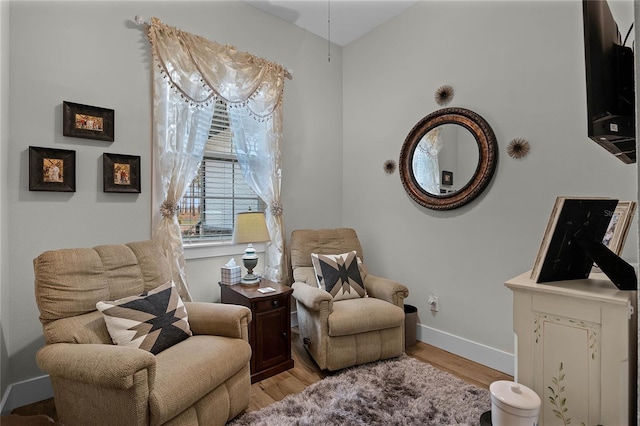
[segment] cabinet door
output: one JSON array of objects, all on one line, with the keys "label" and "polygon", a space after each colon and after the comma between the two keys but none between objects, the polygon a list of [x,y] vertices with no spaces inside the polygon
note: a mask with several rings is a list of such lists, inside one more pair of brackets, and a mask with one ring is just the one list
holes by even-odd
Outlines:
[{"label": "cabinet door", "polygon": [[288,341],[289,335],[289,321],[287,305],[286,302],[284,305],[264,312],[257,312],[255,322],[256,341],[255,360],[255,371],[261,371],[286,361],[290,358]]},{"label": "cabinet door", "polygon": [[534,389],[542,399],[540,423],[546,426],[565,425],[594,425],[600,423],[600,351],[599,344],[600,326],[594,323],[538,312],[534,314],[534,348],[533,367]]}]

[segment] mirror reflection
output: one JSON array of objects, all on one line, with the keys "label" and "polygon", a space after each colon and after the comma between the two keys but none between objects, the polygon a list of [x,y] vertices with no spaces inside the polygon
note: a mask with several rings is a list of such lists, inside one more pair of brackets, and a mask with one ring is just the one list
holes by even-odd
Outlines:
[{"label": "mirror reflection", "polygon": [[467,185],[472,179],[478,164],[479,156],[478,146],[474,136],[469,130],[462,126],[450,123],[438,126],[426,133],[420,140],[413,154],[412,169],[417,184],[425,191],[433,195],[441,195],[455,193]]}]

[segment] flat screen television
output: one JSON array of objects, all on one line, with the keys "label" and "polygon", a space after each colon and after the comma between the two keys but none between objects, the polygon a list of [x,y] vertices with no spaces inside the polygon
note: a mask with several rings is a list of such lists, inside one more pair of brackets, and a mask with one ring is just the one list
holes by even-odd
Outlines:
[{"label": "flat screen television", "polygon": [[637,280],[634,268],[603,244],[603,238],[614,213],[618,200],[606,198],[582,198],[558,197],[555,204],[531,274],[532,281],[539,283],[589,278],[594,261],[620,290],[636,290]]},{"label": "flat screen television", "polygon": [[636,163],[635,138],[634,52],[632,48],[625,45],[631,27],[623,38],[606,0],[583,0],[583,17],[588,123],[588,137],[600,145],[625,163]]}]

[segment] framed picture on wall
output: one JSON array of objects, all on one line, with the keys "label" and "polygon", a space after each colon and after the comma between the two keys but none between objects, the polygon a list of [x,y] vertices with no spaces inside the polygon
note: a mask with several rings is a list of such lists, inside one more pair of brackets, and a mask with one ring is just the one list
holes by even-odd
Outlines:
[{"label": "framed picture on wall", "polygon": [[140,165],[141,156],[128,155],[108,153],[103,153],[103,191],[115,193],[141,193]]},{"label": "framed picture on wall", "polygon": [[442,185],[446,185],[448,186],[453,185],[453,172],[449,171],[442,171],[442,176],[441,181]]},{"label": "framed picture on wall", "polygon": [[29,146],[29,191],[75,192],[76,183],[75,174],[75,162],[76,152],[72,150],[67,150]]},{"label": "framed picture on wall", "polygon": [[114,142],[114,124],[115,114],[113,109],[109,109],[63,101],[63,135],[73,137]]}]

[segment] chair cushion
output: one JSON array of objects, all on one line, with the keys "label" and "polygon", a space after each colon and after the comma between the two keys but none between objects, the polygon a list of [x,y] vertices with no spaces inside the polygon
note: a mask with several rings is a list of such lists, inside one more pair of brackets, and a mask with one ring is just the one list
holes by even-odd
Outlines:
[{"label": "chair cushion", "polygon": [[184,340],[192,335],[189,325],[186,309],[172,280],[148,292],[144,292],[138,296],[131,296],[113,301],[101,301],[96,303],[96,307],[104,316],[108,331],[115,344],[140,348],[156,354]]},{"label": "chair cushion", "polygon": [[333,311],[328,318],[328,334],[333,337],[349,335],[371,331],[391,328],[401,326],[404,322],[404,313],[403,309],[383,300],[367,297],[368,298],[351,299],[338,301],[333,304]]},{"label": "chair cushion", "polygon": [[45,341],[50,344],[54,343],[105,344],[113,344],[113,340],[108,331],[103,314],[96,309],[90,313],[62,319],[44,324],[43,329]]},{"label": "chair cushion", "polygon": [[218,336],[202,335],[194,335],[162,352],[156,356],[156,376],[154,386],[150,394],[149,400],[151,419],[151,424],[163,424],[179,414],[226,381],[249,364],[251,353],[251,348],[245,340]]},{"label": "chair cushion", "polygon": [[366,294],[362,277],[359,266],[360,262],[355,250],[347,253],[328,255],[313,253],[311,255],[318,286],[332,295],[335,301],[349,299],[364,297]]},{"label": "chair cushion", "polygon": [[311,253],[329,254],[342,253],[354,250],[358,253],[358,257],[364,261],[363,251],[358,238],[354,229],[348,228],[338,228],[336,229],[321,229],[317,230],[307,229],[302,229],[294,230],[291,235],[291,265],[294,270],[300,267],[312,267]]},{"label": "chair cushion", "polygon": [[63,318],[73,317],[95,311],[97,301],[115,300],[129,296],[133,296],[155,288],[172,279],[170,265],[160,245],[155,241],[141,241],[126,244],[104,245],[92,248],[62,249],[46,251],[34,259],[35,287],[35,294],[42,324],[46,325]]}]

